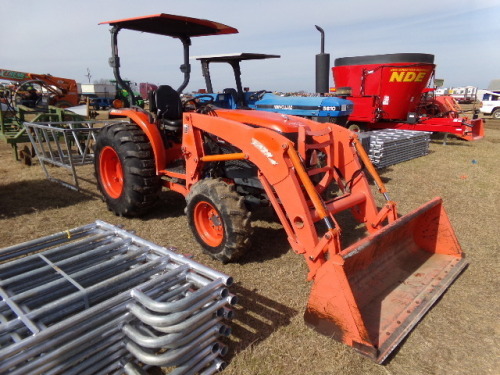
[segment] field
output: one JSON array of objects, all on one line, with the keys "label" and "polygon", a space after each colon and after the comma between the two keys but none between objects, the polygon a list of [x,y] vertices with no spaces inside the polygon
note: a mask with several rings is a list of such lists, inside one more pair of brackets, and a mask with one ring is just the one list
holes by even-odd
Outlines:
[{"label": "field", "polygon": [[[182,197],[172,192],[164,192],[159,206],[145,217],[134,219],[120,218],[110,213],[97,195],[90,170],[82,169],[81,173],[90,179],[84,186],[89,192],[79,193],[47,180],[38,163],[28,167],[14,160],[10,146],[0,142],[0,248],[93,222],[98,219],[136,231],[139,236],[163,246],[175,246],[181,254],[192,254],[194,259],[232,276],[236,282],[230,290],[241,298],[231,325],[233,329],[228,357],[229,365],[224,374],[232,375],[271,374],[275,375],[304,374],[318,375],[341,374],[409,375],[500,374],[500,349],[498,253],[500,249],[500,171],[500,122],[488,119],[485,139],[475,142],[466,142],[450,136],[445,144],[442,136],[433,137],[429,155],[384,169],[381,174],[402,215],[411,211],[436,196],[441,196],[460,243],[470,262],[469,266],[383,366],[375,364],[350,348],[317,334],[303,323],[303,313],[311,285],[306,281],[307,268],[302,258],[291,251],[282,228],[271,216],[263,212],[255,219],[252,250],[239,263],[223,265],[204,255],[192,236],[183,212],[185,203]],[[353,241],[359,235],[359,229],[344,214],[338,219],[343,229],[345,242]]]}]

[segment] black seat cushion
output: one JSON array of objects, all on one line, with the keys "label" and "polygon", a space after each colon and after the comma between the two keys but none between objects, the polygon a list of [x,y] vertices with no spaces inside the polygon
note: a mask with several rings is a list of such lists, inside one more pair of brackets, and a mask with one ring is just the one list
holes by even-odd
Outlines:
[{"label": "black seat cushion", "polygon": [[179,93],[170,86],[168,85],[160,85],[156,91],[155,96],[155,105],[158,117],[161,119],[170,120],[180,120],[182,117],[182,105]]}]

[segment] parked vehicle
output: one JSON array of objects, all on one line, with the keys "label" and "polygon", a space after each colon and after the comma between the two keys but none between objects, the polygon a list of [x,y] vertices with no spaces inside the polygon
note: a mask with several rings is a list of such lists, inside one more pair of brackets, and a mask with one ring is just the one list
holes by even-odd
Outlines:
[{"label": "parked vehicle", "polygon": [[113,102],[114,98],[94,98],[90,100],[90,106],[91,106],[96,110],[105,110],[111,107],[112,107]]},{"label": "parked vehicle", "polygon": [[497,92],[485,90],[479,90],[478,94],[480,95],[479,99],[481,102],[480,108],[480,112],[487,116],[491,116],[495,119],[500,119],[500,92]]},{"label": "parked vehicle", "polygon": [[[339,97],[321,96],[317,95],[301,96],[294,95],[286,96],[277,95],[267,90],[254,90],[244,89],[241,78],[241,62],[278,58],[280,55],[274,55],[255,53],[233,53],[195,57],[201,62],[202,70],[206,85],[206,92],[199,95],[201,100],[211,100],[215,106],[228,109],[249,108],[264,111],[304,117],[316,121],[334,123],[341,125],[346,125],[348,116],[353,111],[353,102]],[[235,86],[223,89],[221,93],[214,93],[212,78],[210,72],[210,64],[225,63],[231,66],[235,80]]]},{"label": "parked vehicle", "polygon": [[349,88],[351,92],[344,97],[354,102],[354,110],[348,120],[350,126],[369,129],[398,129],[450,133],[469,141],[481,139],[485,136],[483,119],[464,117],[454,98],[450,96],[433,96],[434,89],[428,85],[435,73],[434,55],[419,53],[399,53],[392,54],[361,56],[337,58],[332,69],[335,85],[340,88]]}]

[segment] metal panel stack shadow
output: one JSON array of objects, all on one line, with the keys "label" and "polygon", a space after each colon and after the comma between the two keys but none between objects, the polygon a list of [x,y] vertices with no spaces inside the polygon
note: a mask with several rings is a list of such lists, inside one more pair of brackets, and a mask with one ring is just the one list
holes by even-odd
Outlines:
[{"label": "metal panel stack shadow", "polygon": [[373,164],[378,168],[383,168],[419,157],[427,155],[429,151],[430,136],[431,132],[392,129],[386,129],[384,130],[377,130],[359,133],[359,137]]},{"label": "metal panel stack shadow", "polygon": [[[79,191],[80,189],[76,167],[94,163],[94,154],[93,149],[95,142],[95,137],[100,128],[110,123],[116,123],[117,121],[113,121],[76,121],[54,122],[24,122],[24,126],[28,135],[34,151],[47,178],[53,182],[57,182],[71,189]],[[46,164],[67,169],[71,174],[73,184],[55,177],[49,171]]]},{"label": "metal panel stack shadow", "polygon": [[232,278],[163,247],[158,246],[122,229],[101,221],[6,248],[0,251],[0,373],[19,374],[137,374],[152,366],[168,366],[171,374],[212,373],[226,367],[222,357],[228,349],[218,341],[220,337],[229,336],[231,329],[222,322],[232,317],[230,306],[236,303],[236,297],[230,294],[228,288],[233,282]]}]

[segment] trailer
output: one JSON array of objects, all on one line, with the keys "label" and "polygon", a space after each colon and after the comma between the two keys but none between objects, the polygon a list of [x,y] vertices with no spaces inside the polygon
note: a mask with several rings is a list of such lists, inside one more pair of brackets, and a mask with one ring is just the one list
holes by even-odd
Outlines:
[{"label": "trailer", "polygon": [[350,89],[345,97],[354,103],[354,109],[348,120],[349,125],[356,129],[398,129],[450,133],[469,141],[480,139],[484,137],[484,122],[475,115],[471,118],[462,115],[460,107],[454,98],[450,96],[434,96],[435,89],[429,86],[435,73],[434,55],[419,53],[398,53],[392,54],[361,56],[336,58],[332,70],[333,76],[336,87]]}]

